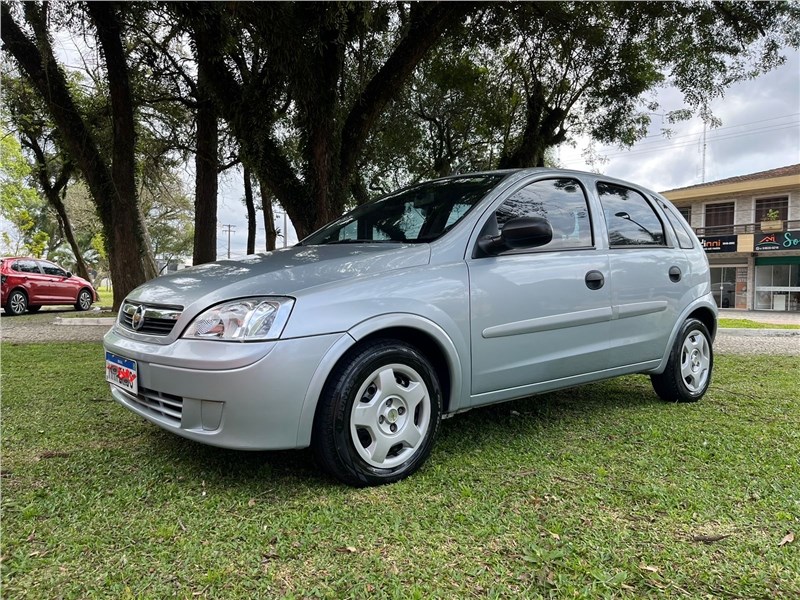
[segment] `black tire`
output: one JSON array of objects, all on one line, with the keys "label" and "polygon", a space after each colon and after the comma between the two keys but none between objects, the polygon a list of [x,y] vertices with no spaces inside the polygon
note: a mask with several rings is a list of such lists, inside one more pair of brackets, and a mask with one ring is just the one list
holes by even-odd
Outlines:
[{"label": "black tire", "polygon": [[661,399],[672,402],[696,402],[705,394],[711,382],[713,367],[713,351],[711,337],[706,327],[701,321],[691,318],[686,321],[679,332],[663,373],[651,375],[651,380],[654,390]]},{"label": "black tire", "polygon": [[27,310],[28,299],[25,293],[19,290],[14,290],[8,296],[5,307],[6,314],[13,316],[18,316],[24,314]]},{"label": "black tire", "polygon": [[26,310],[30,313],[35,313],[39,311],[42,307],[41,305],[29,305]]},{"label": "black tire", "polygon": [[427,359],[415,348],[399,340],[383,339],[369,342],[350,351],[331,374],[320,398],[316,413],[312,438],[312,448],[319,466],[344,483],[358,487],[387,484],[401,480],[416,471],[430,454],[441,421],[442,397],[437,375]]},{"label": "black tire", "polygon": [[74,308],[78,311],[85,311],[90,309],[93,301],[93,297],[90,291],[84,288],[79,293]]}]

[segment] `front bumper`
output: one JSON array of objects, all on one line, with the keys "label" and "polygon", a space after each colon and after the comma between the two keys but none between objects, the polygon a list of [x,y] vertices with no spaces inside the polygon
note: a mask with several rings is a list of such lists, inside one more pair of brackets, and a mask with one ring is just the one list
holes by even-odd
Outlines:
[{"label": "front bumper", "polygon": [[117,402],[155,424],[178,435],[203,443],[232,449],[273,450],[299,447],[298,434],[304,400],[317,368],[328,351],[344,334],[340,333],[271,342],[239,343],[180,339],[168,345],[159,345],[130,339],[111,329],[104,338],[104,349],[117,355],[137,361],[138,394],[134,395],[114,385],[110,385],[112,395]]}]

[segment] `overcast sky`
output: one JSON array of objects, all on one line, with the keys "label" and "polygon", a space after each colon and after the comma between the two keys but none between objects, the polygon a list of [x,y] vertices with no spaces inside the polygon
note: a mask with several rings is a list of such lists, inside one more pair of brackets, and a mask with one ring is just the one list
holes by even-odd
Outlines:
[{"label": "overcast sky", "polygon": [[[699,118],[673,125],[663,124],[660,116],[653,116],[649,136],[628,150],[605,146],[597,148],[597,152],[609,161],[594,168],[607,175],[631,180],[658,192],[800,163],[800,52],[789,52],[785,65],[754,80],[733,85],[724,96],[712,103],[713,114],[722,121],[721,127],[706,131],[705,175],[703,171],[703,123]],[[573,148],[564,145],[560,150],[560,163],[567,168],[592,170],[582,156],[587,144]],[[660,91],[658,99],[664,112],[684,108],[682,95],[673,87]],[[660,132],[662,126],[673,130],[668,140]]]},{"label": "overcast sky", "polygon": [[[756,79],[731,86],[724,97],[712,102],[713,114],[723,122],[720,127],[706,130],[705,169],[703,174],[703,122],[698,118],[672,125],[661,122],[661,117],[654,115],[649,136],[627,150],[612,146],[596,146],[593,151],[606,159],[593,165],[586,162],[584,155],[591,144],[585,139],[573,147],[565,145],[558,149],[558,159],[562,167],[583,170],[595,170],[607,175],[629,180],[657,191],[662,191],[800,163],[800,52],[788,52],[786,64]],[[231,172],[220,181],[218,258],[226,258],[228,237],[222,226],[230,224],[235,225],[235,233],[231,235],[231,257],[239,257],[245,254],[247,230],[241,174]],[[675,88],[667,88],[659,91],[658,100],[664,112],[684,108],[682,96]],[[265,242],[264,225],[258,225],[257,251],[263,251]],[[289,245],[297,242],[294,232],[289,223]],[[664,127],[672,130],[671,138],[665,138],[661,131]],[[276,226],[283,230],[283,216],[276,217]]]}]

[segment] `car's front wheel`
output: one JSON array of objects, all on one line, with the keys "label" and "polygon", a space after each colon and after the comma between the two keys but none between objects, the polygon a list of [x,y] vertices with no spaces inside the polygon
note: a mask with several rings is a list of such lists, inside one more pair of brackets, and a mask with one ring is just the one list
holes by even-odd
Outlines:
[{"label": "car's front wheel", "polygon": [[88,310],[91,306],[93,298],[90,292],[86,289],[82,289],[78,295],[77,300],[74,306],[76,310],[80,311],[84,311]]},{"label": "car's front wheel", "polygon": [[401,341],[386,339],[367,343],[353,350],[333,372],[324,390],[316,413],[312,443],[315,457],[322,468],[349,485],[362,486],[392,483],[406,477],[418,469],[429,456],[440,423],[442,402],[438,378],[429,361],[414,347]]},{"label": "car's front wheel", "polygon": [[710,385],[713,367],[713,353],[711,337],[705,325],[697,319],[687,319],[680,331],[669,357],[667,365],[663,373],[651,376],[652,385],[658,396],[665,401],[694,402],[700,399],[705,393]]},{"label": "car's front wheel", "polygon": [[7,314],[15,316],[21,315],[25,313],[27,309],[27,298],[25,294],[19,290],[13,290],[10,294],[6,302],[5,309]]}]

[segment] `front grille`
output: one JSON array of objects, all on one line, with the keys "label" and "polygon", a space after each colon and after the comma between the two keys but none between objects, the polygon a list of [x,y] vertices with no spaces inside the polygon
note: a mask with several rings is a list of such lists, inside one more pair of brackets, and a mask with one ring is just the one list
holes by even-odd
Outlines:
[{"label": "front grille", "polygon": [[166,336],[171,333],[182,311],[182,307],[163,307],[125,302],[119,316],[119,323],[126,329],[138,333],[160,336]]},{"label": "front grille", "polygon": [[129,395],[127,396],[140,407],[148,412],[167,420],[171,422],[176,426],[180,426],[182,413],[183,402],[183,398],[181,397],[140,387],[137,396]]}]

